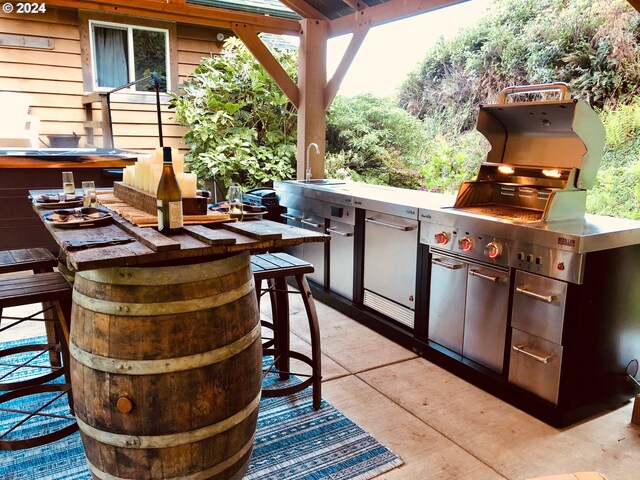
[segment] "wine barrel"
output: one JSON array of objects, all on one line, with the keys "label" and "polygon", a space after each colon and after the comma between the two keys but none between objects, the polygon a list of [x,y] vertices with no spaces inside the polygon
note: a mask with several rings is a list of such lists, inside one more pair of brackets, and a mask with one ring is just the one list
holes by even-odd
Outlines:
[{"label": "wine barrel", "polygon": [[221,259],[192,265],[110,268],[79,272],[75,276],[70,344],[72,381],[76,415],[88,463],[94,479],[240,479],[246,472],[253,446],[261,388],[261,348],[259,316],[248,252]]}]

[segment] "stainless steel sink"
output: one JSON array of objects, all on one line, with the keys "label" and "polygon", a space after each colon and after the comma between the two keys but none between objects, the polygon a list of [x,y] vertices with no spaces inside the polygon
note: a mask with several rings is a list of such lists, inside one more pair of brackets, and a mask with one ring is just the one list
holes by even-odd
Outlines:
[{"label": "stainless steel sink", "polygon": [[342,180],[336,179],[311,179],[309,180],[297,180],[297,183],[315,185],[338,185],[345,184],[346,182]]}]

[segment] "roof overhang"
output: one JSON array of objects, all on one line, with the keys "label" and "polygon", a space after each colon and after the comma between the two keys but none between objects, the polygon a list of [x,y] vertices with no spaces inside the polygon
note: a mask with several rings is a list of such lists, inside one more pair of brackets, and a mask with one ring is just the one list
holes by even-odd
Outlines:
[{"label": "roof overhang", "polygon": [[299,35],[301,18],[328,21],[328,36],[332,37],[356,32],[364,27],[369,28],[386,23],[424,13],[469,0],[291,0],[279,0],[283,8],[256,7],[256,2],[241,2],[228,0],[115,0],[49,0],[46,6],[99,11],[105,13],[127,15],[175,22],[209,26],[232,30],[235,24],[249,25],[257,32],[280,34]]}]

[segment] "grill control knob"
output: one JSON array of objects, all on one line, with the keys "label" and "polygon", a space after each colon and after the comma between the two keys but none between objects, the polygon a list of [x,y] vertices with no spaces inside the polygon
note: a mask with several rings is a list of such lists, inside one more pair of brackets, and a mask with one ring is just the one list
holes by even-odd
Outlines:
[{"label": "grill control knob", "polygon": [[471,239],[471,238],[465,236],[465,237],[461,238],[458,243],[460,249],[465,252],[469,252],[473,247],[473,243]]},{"label": "grill control knob", "polygon": [[488,257],[492,259],[495,259],[499,257],[501,253],[501,247],[498,243],[494,242],[489,242],[485,247],[485,252]]},{"label": "grill control knob", "polygon": [[445,245],[449,242],[449,237],[447,233],[443,231],[435,234],[434,237],[435,242],[440,245]]}]

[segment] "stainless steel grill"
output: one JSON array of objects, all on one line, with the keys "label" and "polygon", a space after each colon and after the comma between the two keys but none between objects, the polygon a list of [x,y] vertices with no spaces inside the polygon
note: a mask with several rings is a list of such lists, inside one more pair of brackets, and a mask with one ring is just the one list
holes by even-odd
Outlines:
[{"label": "stainless steel grill", "polygon": [[[519,296],[528,296],[548,300],[549,305],[564,305],[567,281],[580,284],[583,280],[584,256],[571,248],[575,240],[552,234],[553,226],[584,219],[587,189],[593,185],[604,146],[604,129],[597,115],[585,103],[571,99],[565,84],[511,87],[501,92],[499,104],[480,106],[477,129],[489,140],[491,148],[475,179],[462,184],[453,206],[436,212],[421,212],[420,241],[428,245],[431,256],[430,309],[428,331],[429,340],[497,372],[503,372],[510,299],[515,306],[510,320],[516,324],[532,307],[520,308]],[[526,381],[528,375],[513,367],[509,372],[509,381],[526,388],[553,403],[557,403],[561,355],[555,355],[552,368],[545,368],[532,387]],[[514,367],[523,358],[528,361],[535,350],[528,338],[514,345],[511,357]],[[508,102],[514,95],[558,92],[560,99],[555,101]],[[524,279],[521,288],[510,294],[515,278]],[[512,326],[513,336],[527,335]],[[564,315],[563,307],[557,306],[558,316]],[[523,371],[533,371],[528,362]],[[562,317],[554,323],[562,325]]]},{"label": "stainless steel grill", "polygon": [[[482,164],[476,179],[462,184],[454,205],[460,211],[517,222],[558,221],[581,217],[585,214],[586,191],[593,186],[604,147],[604,128],[596,113],[586,103],[571,99],[566,84],[557,84],[514,87],[502,90],[499,104],[480,106],[477,128],[492,144],[486,162]],[[508,102],[511,98],[523,94],[545,94],[551,91],[559,93],[560,101],[548,101]]]}]

